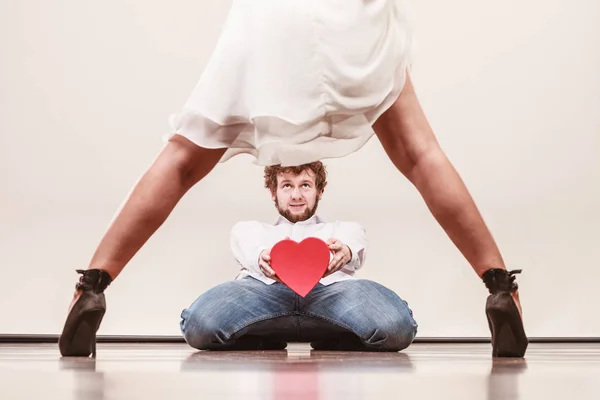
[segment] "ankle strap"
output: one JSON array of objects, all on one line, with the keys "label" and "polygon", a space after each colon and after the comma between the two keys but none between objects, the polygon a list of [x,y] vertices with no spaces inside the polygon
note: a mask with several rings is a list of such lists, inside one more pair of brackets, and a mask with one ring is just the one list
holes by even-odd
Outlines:
[{"label": "ankle strap", "polygon": [[76,270],[77,273],[82,274],[79,281],[76,285],[76,289],[86,291],[92,290],[97,293],[101,293],[109,286],[112,281],[111,276],[106,272],[102,270],[96,269],[91,269],[89,270]]},{"label": "ankle strap", "polygon": [[491,294],[494,294],[500,291],[510,292],[518,290],[518,285],[515,280],[516,279],[515,274],[519,274],[523,271],[521,269],[508,271],[504,269],[494,268],[496,269],[489,269],[483,274],[482,279]]}]

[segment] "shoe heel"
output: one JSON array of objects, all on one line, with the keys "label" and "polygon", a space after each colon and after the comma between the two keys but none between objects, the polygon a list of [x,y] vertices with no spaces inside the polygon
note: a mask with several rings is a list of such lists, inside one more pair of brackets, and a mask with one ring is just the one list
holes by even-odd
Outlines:
[{"label": "shoe heel", "polygon": [[83,292],[81,296],[73,307],[69,315],[62,334],[59,339],[59,347],[62,356],[69,357],[88,357],[91,355],[95,356],[96,333],[98,330],[106,310],[105,298],[103,293]]},{"label": "shoe heel", "polygon": [[[96,333],[94,333],[92,340],[92,348],[91,350],[92,358],[95,358],[96,356],[96,344],[97,346],[96,337]],[[98,325],[96,329],[96,332],[99,327],[100,321],[98,321]]]},{"label": "shoe heel", "polygon": [[528,343],[524,330],[521,318],[517,308],[509,293],[499,293],[494,295],[489,296],[486,307],[486,313],[491,331],[492,335],[492,357],[523,357],[525,353]]},{"label": "shoe heel", "polygon": [[59,348],[61,355],[65,357],[70,356],[85,357],[96,356],[96,333],[104,316],[106,309],[106,304],[104,291],[112,281],[111,277],[106,271],[95,269],[87,270],[76,270],[76,272],[82,275],[76,285],[76,290],[79,291],[79,296],[70,309],[61,334],[58,341]]},{"label": "shoe heel", "polygon": [[90,310],[83,315],[68,347],[63,350],[64,356],[88,357],[91,355],[95,358],[96,352],[96,333],[99,327],[104,314],[104,310]]}]

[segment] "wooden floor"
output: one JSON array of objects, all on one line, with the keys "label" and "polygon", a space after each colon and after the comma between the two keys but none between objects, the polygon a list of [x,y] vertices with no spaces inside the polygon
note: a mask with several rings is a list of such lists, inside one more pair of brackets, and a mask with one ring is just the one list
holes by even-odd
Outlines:
[{"label": "wooden floor", "polygon": [[600,344],[531,344],[525,359],[491,360],[489,344],[414,344],[402,353],[357,353],[312,351],[306,344],[290,344],[286,350],[263,352],[198,352],[184,344],[101,344],[96,359],[61,358],[55,344],[0,344],[0,399],[95,399],[168,399],[172,400],[215,399],[323,400],[328,399],[557,399],[565,400],[600,399]]}]

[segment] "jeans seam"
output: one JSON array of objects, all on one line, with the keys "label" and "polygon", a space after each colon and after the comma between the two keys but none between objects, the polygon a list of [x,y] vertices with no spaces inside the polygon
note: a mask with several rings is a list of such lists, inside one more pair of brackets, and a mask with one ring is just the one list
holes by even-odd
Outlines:
[{"label": "jeans seam", "polygon": [[300,300],[300,296],[297,294],[295,294],[295,305],[294,309],[296,316],[296,330],[297,340],[300,340],[301,332],[300,319],[299,306]]},{"label": "jeans seam", "polygon": [[418,329],[418,324],[414,316],[412,309],[409,307],[408,302],[401,298],[397,293],[390,289],[376,282],[372,281],[367,281],[369,285],[375,289],[375,290],[379,290],[378,287],[382,288],[398,300],[403,308],[401,310],[409,315],[412,321],[413,327],[416,336]]},{"label": "jeans seam", "polygon": [[285,312],[283,313],[279,313],[273,314],[266,316],[267,317],[263,316],[254,319],[234,331],[230,336],[226,338],[226,342],[232,339],[237,333],[246,328],[256,323],[271,319],[272,319],[284,316],[291,316],[297,314],[294,312]]},{"label": "jeans seam", "polygon": [[355,331],[355,330],[344,324],[332,319],[323,316],[308,312],[301,312],[300,315],[309,316],[307,317],[312,317],[326,321],[333,324],[334,325],[346,329],[355,335],[360,338],[360,340],[364,342],[364,341],[360,334]]},{"label": "jeans seam", "polygon": [[404,308],[404,311],[407,312],[410,317],[412,321],[414,330],[415,330],[415,335],[418,330],[418,324],[415,318],[414,317],[412,309],[409,307],[407,302],[400,298],[399,298]]}]

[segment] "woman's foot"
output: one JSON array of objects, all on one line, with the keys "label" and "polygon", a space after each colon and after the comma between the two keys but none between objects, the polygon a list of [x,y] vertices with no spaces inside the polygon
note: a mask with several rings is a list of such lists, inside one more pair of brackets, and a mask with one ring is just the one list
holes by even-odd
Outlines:
[{"label": "woman's foot", "polygon": [[519,299],[518,288],[514,275],[520,273],[521,270],[508,271],[503,269],[490,269],[483,274],[482,279],[490,293],[486,302],[486,314],[492,337],[493,357],[524,357],[528,344],[528,340],[524,330],[522,319],[522,311]]},{"label": "woman's foot", "polygon": [[106,288],[112,281],[110,275],[104,271],[96,269],[76,271],[82,275],[79,281],[76,285],[76,289],[73,300],[70,305],[66,321],[59,339],[59,349],[62,356],[72,356],[87,357],[96,355],[96,334],[106,310],[105,298],[103,293]]}]

